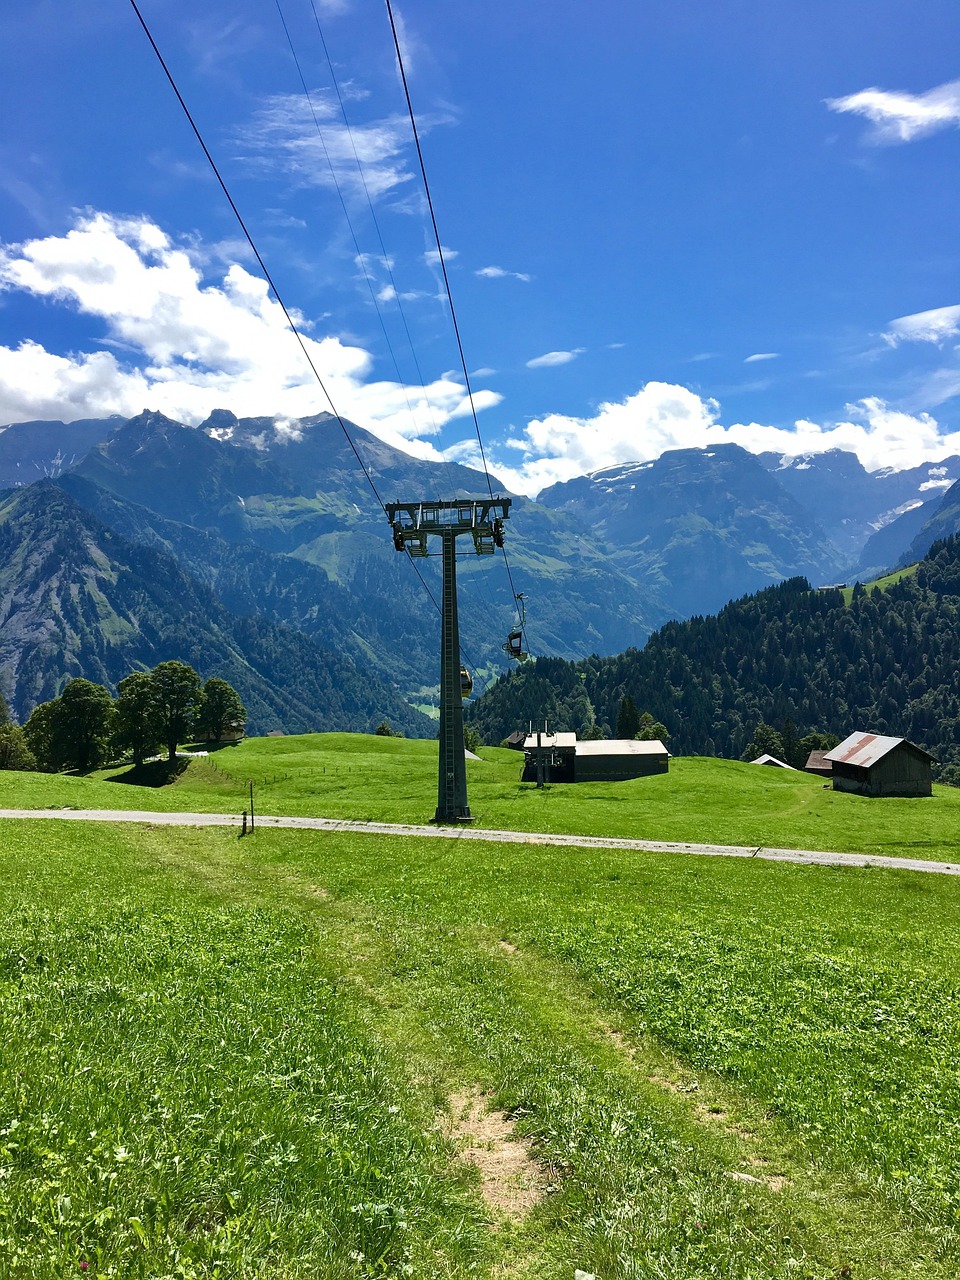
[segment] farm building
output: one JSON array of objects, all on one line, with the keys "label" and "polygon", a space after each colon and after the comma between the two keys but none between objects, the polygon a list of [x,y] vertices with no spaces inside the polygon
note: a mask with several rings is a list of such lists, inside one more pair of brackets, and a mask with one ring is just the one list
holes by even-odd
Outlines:
[{"label": "farm building", "polygon": [[776,767],[788,770],[793,771],[793,767],[776,757],[768,753],[765,753],[749,763],[758,765]]},{"label": "farm building", "polygon": [[804,766],[804,771],[828,778],[832,776],[832,764],[830,760],[826,759],[826,752],[821,750],[814,750],[809,753],[807,760]]},{"label": "farm building", "polygon": [[832,765],[833,789],[873,796],[930,796],[932,792],[931,765],[935,760],[927,751],[904,739],[856,731],[823,757]]},{"label": "farm building", "polygon": [[[547,781],[554,782],[617,781],[669,772],[669,752],[659,740],[600,740],[578,741],[574,733],[559,733],[551,735],[541,735],[540,750],[545,752],[547,760]],[[537,781],[537,764],[538,734],[527,735],[524,745],[525,761],[521,781]]]}]

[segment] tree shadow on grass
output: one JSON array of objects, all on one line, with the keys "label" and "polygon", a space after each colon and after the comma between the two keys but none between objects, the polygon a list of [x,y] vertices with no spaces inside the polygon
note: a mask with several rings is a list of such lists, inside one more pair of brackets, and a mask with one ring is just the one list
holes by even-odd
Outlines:
[{"label": "tree shadow on grass", "polygon": [[187,768],[190,762],[188,758],[178,757],[172,762],[166,759],[150,761],[140,765],[135,765],[123,773],[115,775],[107,780],[116,783],[122,783],[155,788],[168,785],[176,780]]}]

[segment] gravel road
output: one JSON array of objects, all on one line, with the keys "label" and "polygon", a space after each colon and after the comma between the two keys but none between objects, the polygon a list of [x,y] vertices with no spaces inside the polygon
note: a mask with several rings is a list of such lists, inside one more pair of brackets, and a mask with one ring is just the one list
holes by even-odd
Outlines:
[{"label": "gravel road", "polygon": [[[257,816],[256,827],[355,833],[371,835],[402,835],[436,838],[530,844],[564,847],[586,847],[725,857],[755,858],[774,861],[844,867],[869,867],[960,875],[960,864],[868,854],[669,842],[483,829],[469,826],[406,825],[306,817]],[[114,810],[36,810],[0,809],[0,819],[22,819],[99,822],[130,822],[154,826],[219,826],[240,827],[240,818],[236,815]]]}]

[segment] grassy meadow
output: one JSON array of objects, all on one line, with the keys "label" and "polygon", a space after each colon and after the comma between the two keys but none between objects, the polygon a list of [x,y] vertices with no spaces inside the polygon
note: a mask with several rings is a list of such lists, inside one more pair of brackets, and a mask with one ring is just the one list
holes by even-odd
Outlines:
[{"label": "grassy meadow", "polygon": [[[468,761],[469,800],[476,824],[484,828],[621,837],[653,840],[861,852],[953,861],[960,845],[960,789],[935,786],[932,798],[872,799],[834,792],[816,776],[716,759],[681,757],[671,761],[669,774],[619,783],[552,785],[538,791],[533,784],[520,784],[521,753],[497,748],[482,748],[480,761]],[[434,741],[381,738],[371,735],[319,734],[273,739],[250,739],[193,761],[166,787],[131,784],[128,766],[85,777],[0,773],[0,807],[54,807],[136,809],[240,814],[248,804],[248,783],[253,780],[256,810],[262,814],[323,816],[364,821],[419,823],[431,820],[437,804],[437,747]]]},{"label": "grassy meadow", "polygon": [[[616,851],[261,828],[242,840],[235,830],[0,819],[0,1276],[21,1280],[79,1275],[207,1280],[399,1277],[572,1280],[576,1268],[605,1280],[813,1280],[954,1277],[960,1241],[960,881],[944,876]],[[516,754],[487,750],[471,768],[471,802],[481,821],[506,826],[746,843],[744,823],[756,821],[766,843],[787,844],[792,821],[823,822],[832,839],[794,838],[796,845],[842,848],[857,835],[851,807],[807,777],[720,762],[674,760],[670,776],[599,788],[520,789]],[[191,766],[163,789],[86,779],[0,774],[0,805],[232,810],[251,776],[263,811],[420,820],[433,810],[435,744],[340,736],[249,742]],[[869,840],[944,857],[957,810],[948,788],[929,801],[859,802]],[[516,1162],[505,1165],[496,1138],[473,1139],[458,1119],[469,1105],[500,1118]],[[895,831],[901,804],[920,815]]]}]

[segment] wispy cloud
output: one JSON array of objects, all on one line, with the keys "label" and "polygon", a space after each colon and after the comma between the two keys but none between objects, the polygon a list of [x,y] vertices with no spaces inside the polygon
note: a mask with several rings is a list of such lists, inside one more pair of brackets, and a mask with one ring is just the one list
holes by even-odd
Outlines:
[{"label": "wispy cloud", "polygon": [[904,316],[891,321],[883,337],[892,347],[904,342],[920,341],[934,343],[940,343],[957,335],[960,331],[960,305],[952,305]]},{"label": "wispy cloud", "polygon": [[768,352],[763,352],[750,355],[744,359],[743,363],[754,363],[771,360],[779,358],[780,353]]},{"label": "wispy cloud", "polygon": [[[325,90],[313,90],[308,100],[303,94],[273,95],[263,101],[250,123],[234,135],[246,161],[265,176],[273,178],[280,174],[299,187],[331,187],[335,180],[346,193],[362,192],[363,186],[375,198],[405,187],[414,176],[412,167],[408,165],[409,123],[407,116],[397,114],[364,123],[351,123],[349,131],[339,116],[339,106]],[[423,131],[453,119],[434,114],[422,117],[419,122]]]},{"label": "wispy cloud", "polygon": [[478,277],[492,279],[512,278],[524,282],[530,282],[532,278],[531,274],[507,270],[495,265],[490,265],[476,270],[475,273]]},{"label": "wispy cloud", "polygon": [[826,104],[832,111],[861,115],[874,125],[869,137],[875,142],[890,144],[909,142],[947,127],[960,125],[960,81],[951,81],[921,94],[912,94],[902,91],[888,91],[872,87],[844,97],[826,100]]},{"label": "wispy cloud", "polygon": [[576,348],[565,351],[552,351],[526,361],[526,367],[533,369],[559,366],[572,362],[576,357],[584,352],[586,348]]}]

